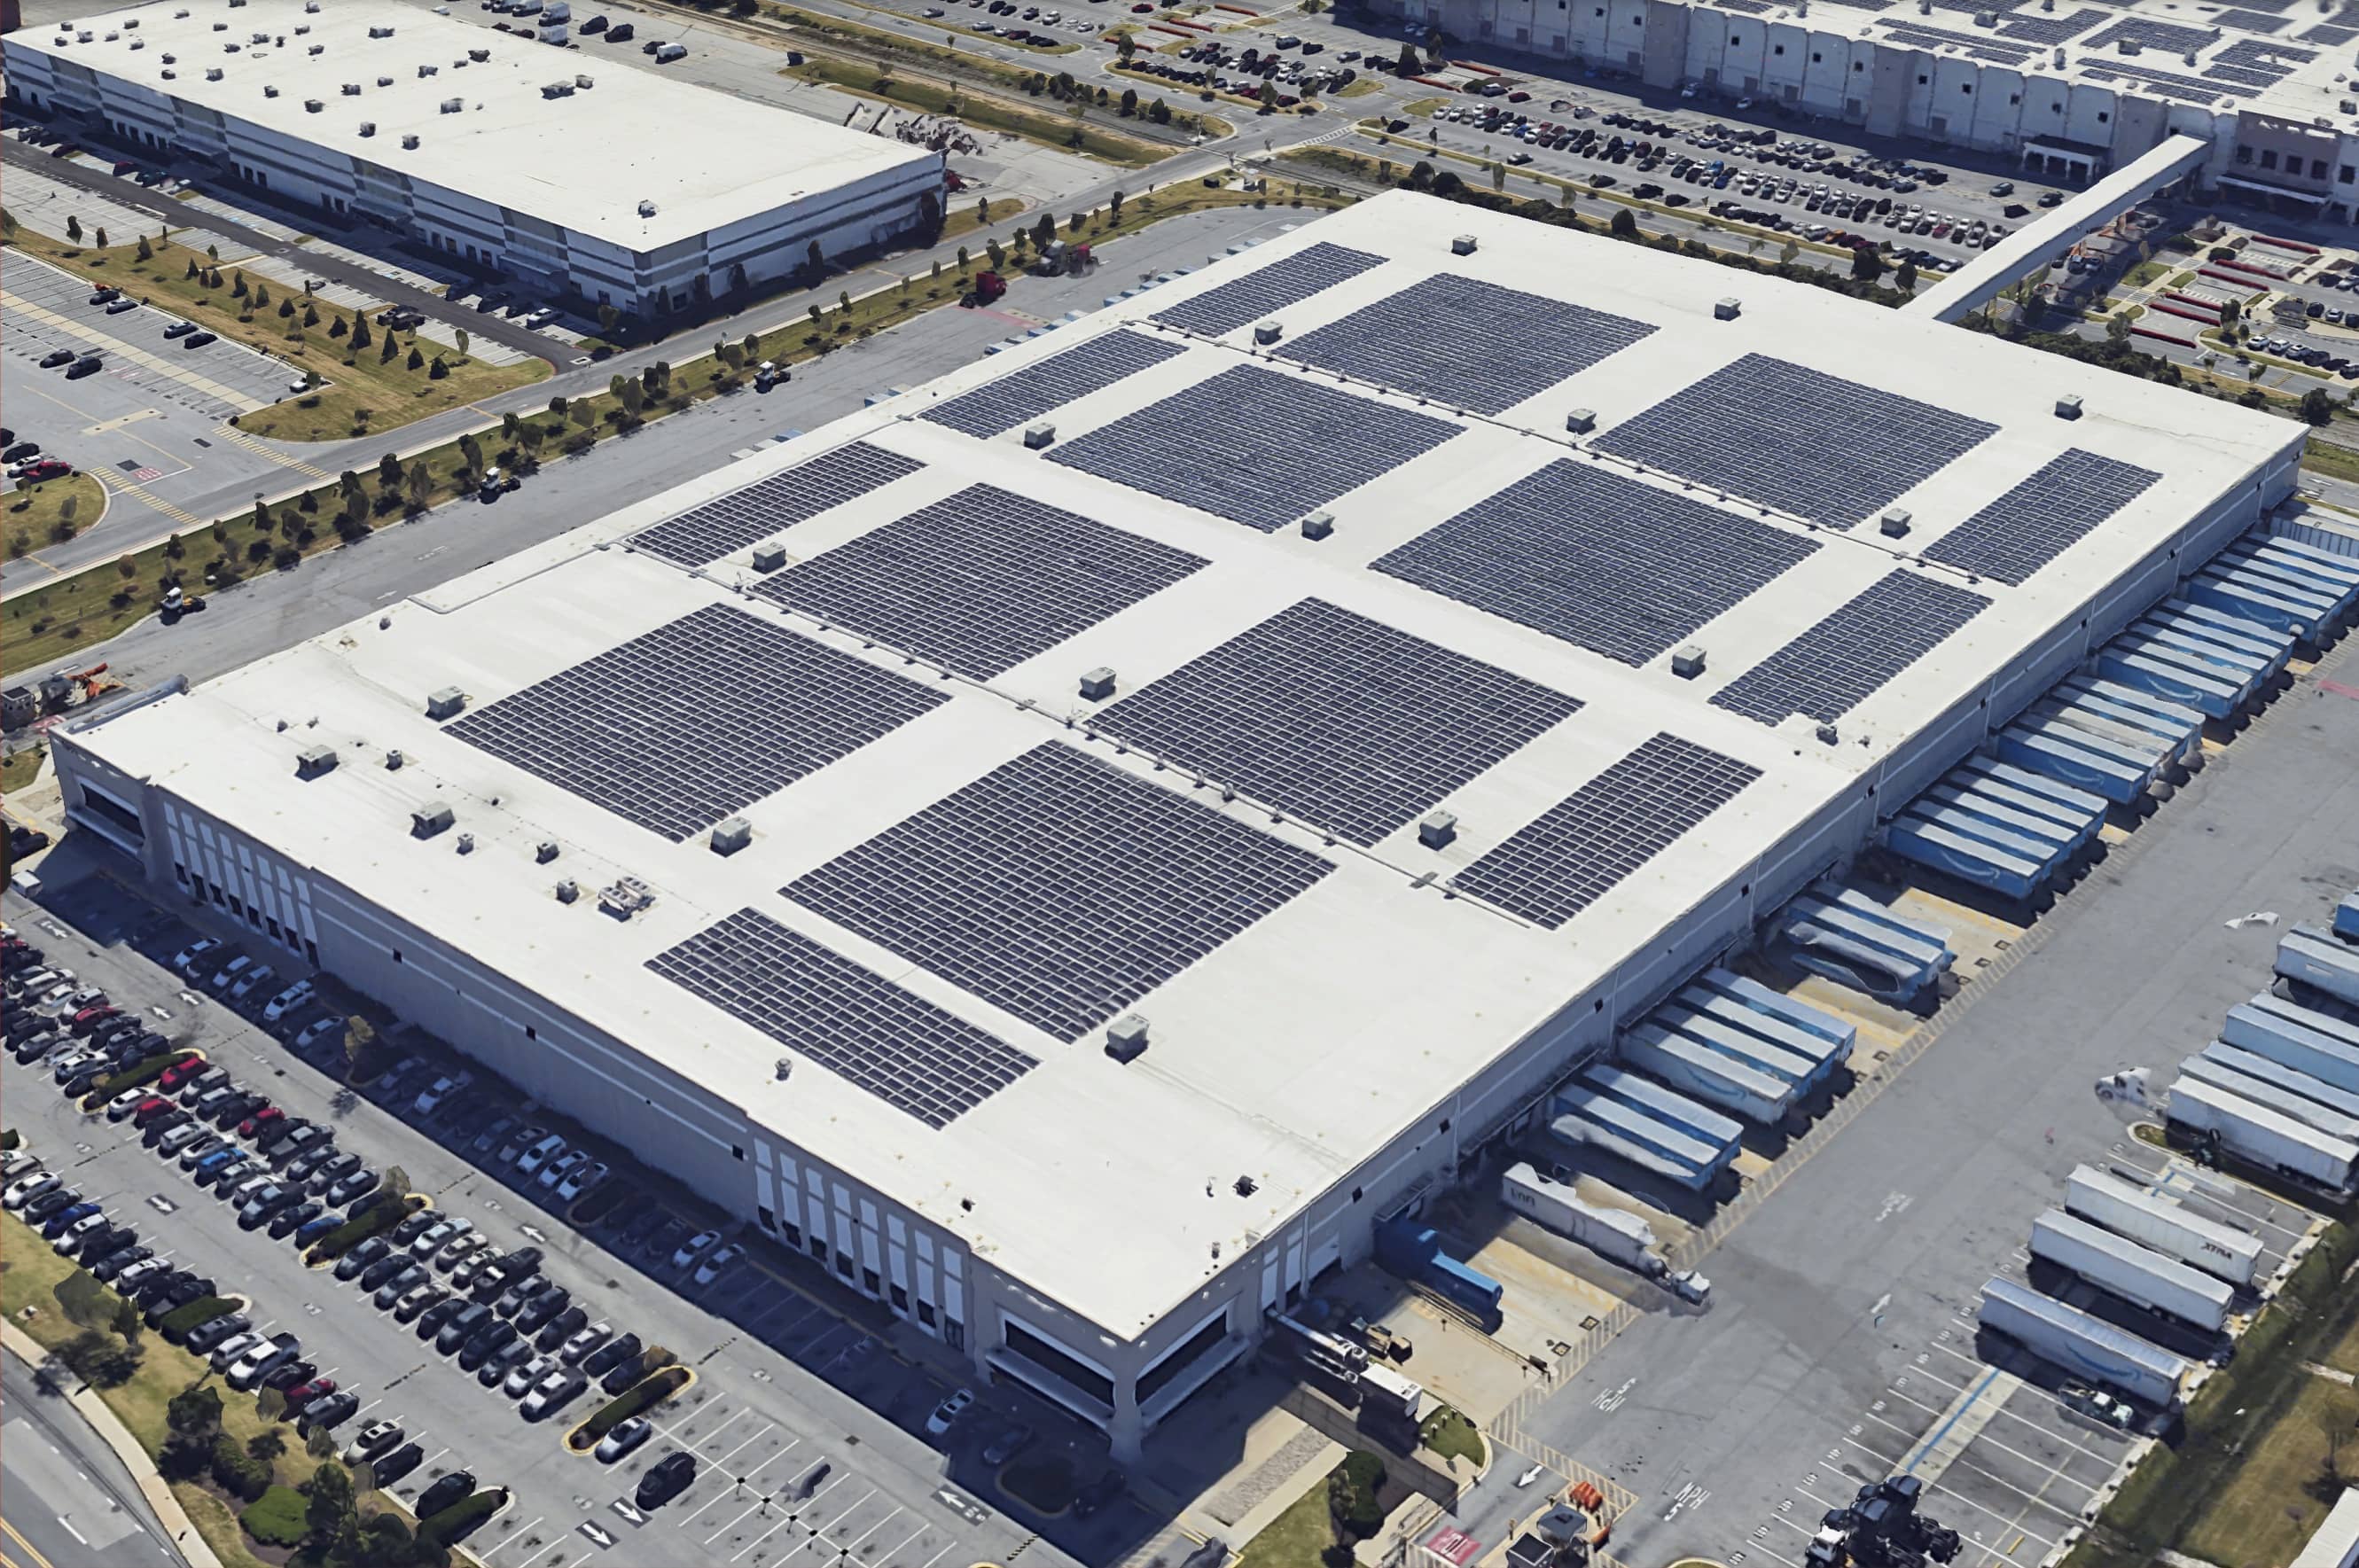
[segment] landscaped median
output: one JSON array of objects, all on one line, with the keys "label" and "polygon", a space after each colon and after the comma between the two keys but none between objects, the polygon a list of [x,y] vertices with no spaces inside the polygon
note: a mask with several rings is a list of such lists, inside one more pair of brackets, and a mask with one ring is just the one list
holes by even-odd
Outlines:
[{"label": "landscaped median", "polygon": [[334,1262],[365,1239],[390,1229],[408,1215],[431,1206],[431,1199],[423,1193],[397,1194],[388,1188],[380,1188],[366,1208],[321,1238],[305,1256],[306,1268],[320,1269]]},{"label": "landscaped median", "polygon": [[[60,242],[20,225],[6,242],[98,286],[111,286],[284,362],[290,384],[310,375],[327,386],[242,416],[234,423],[257,435],[295,441],[338,440],[385,430],[544,378],[551,372],[549,363],[536,358],[504,367],[491,366],[451,347],[375,325],[364,311],[340,308],[163,237],[101,249]],[[167,360],[184,354],[178,342],[158,337],[140,346]],[[149,331],[153,318],[134,318],[125,332]]]},{"label": "landscaped median", "polygon": [[1127,136],[1071,114],[1044,111],[960,85],[907,73],[892,66],[848,58],[810,53],[802,65],[786,68],[782,74],[822,84],[851,94],[919,112],[953,117],[975,127],[1005,132],[1046,147],[1072,151],[1122,167],[1145,168],[1172,155],[1179,148]]},{"label": "landscaped median", "polygon": [[149,1082],[180,1062],[198,1057],[200,1053],[191,1050],[176,1050],[151,1055],[121,1072],[98,1081],[81,1103],[84,1112],[103,1109],[110,1100],[126,1090]]},{"label": "landscaped median", "polygon": [[[8,599],[0,616],[0,644],[9,669],[48,669],[147,618],[168,585],[220,593],[261,572],[291,570],[310,554],[366,540],[374,530],[477,490],[486,464],[528,477],[544,457],[587,452],[606,434],[626,434],[701,400],[742,389],[747,368],[765,360],[799,365],[959,299],[973,270],[988,264],[992,240],[963,263],[910,278],[856,299],[840,291],[834,308],[813,302],[804,316],[675,367],[659,361],[635,377],[614,376],[604,394],[551,401],[545,410],[505,416],[501,421],[408,457],[389,452],[375,465],[67,576]],[[1133,198],[1053,225],[1065,236],[1099,246],[1186,212],[1284,199],[1190,184]],[[1000,247],[1019,269],[1029,251],[1029,229],[1021,245]],[[1343,205],[1295,188],[1296,204]],[[209,613],[232,611],[234,600],[223,597]]]},{"label": "landscaped median", "polygon": [[643,1379],[607,1403],[567,1434],[566,1443],[573,1453],[588,1453],[617,1424],[685,1391],[697,1381],[697,1374],[690,1368],[670,1364],[672,1353],[658,1346],[640,1353]]},{"label": "landscaped median", "polygon": [[64,476],[22,486],[5,498],[5,524],[9,559],[18,559],[45,544],[63,541],[92,527],[105,514],[109,495],[99,480],[90,474],[79,472]]}]

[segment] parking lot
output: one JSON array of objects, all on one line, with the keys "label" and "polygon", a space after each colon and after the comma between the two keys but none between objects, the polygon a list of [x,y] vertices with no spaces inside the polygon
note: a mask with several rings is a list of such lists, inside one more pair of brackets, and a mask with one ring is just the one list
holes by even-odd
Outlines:
[{"label": "parking lot", "polygon": [[[421,1452],[414,1467],[388,1488],[405,1501],[454,1469],[513,1490],[513,1502],[470,1542],[495,1568],[614,1550],[618,1562],[685,1561],[771,1564],[790,1556],[853,1554],[882,1568],[1000,1558],[1041,1524],[1007,1514],[976,1454],[1005,1428],[1008,1405],[995,1396],[944,1434],[928,1435],[927,1418],[955,1385],[956,1374],[916,1365],[821,1282],[783,1278],[780,1258],[741,1251],[727,1267],[699,1276],[736,1236],[717,1237],[682,1262],[679,1249],[717,1220],[646,1178],[623,1153],[567,1132],[614,1170],[570,1206],[521,1166],[521,1128],[535,1109],[489,1084],[454,1094],[428,1116],[413,1108],[445,1062],[394,1067],[356,1094],[321,1070],[340,1065],[341,1029],[321,1031],[307,1061],[247,1016],[299,972],[284,962],[234,1009],[203,982],[232,948],[205,954],[196,985],[167,966],[198,934],[97,877],[36,911],[10,897],[9,918],[32,941],[171,1041],[186,1041],[294,1118],[315,1121],[380,1175],[396,1167],[437,1215],[469,1218],[495,1249],[536,1247],[547,1254],[538,1272],[571,1291],[585,1317],[667,1349],[697,1380],[650,1413],[651,1438],[614,1465],[567,1451],[561,1435],[606,1399],[593,1388],[538,1424],[331,1270],[306,1271],[292,1242],[239,1225],[234,1210],[149,1146],[138,1126],[84,1112],[57,1091],[44,1062],[5,1065],[14,1125],[115,1222],[137,1227],[162,1259],[200,1269],[224,1292],[248,1297],[256,1332],[298,1334],[305,1358],[359,1400],[334,1430],[340,1443],[375,1421],[397,1421]],[[638,1508],[635,1488],[655,1464],[683,1451],[700,1461],[694,1481],[661,1507]],[[1058,1529],[1089,1534],[1108,1555],[1148,1526],[1126,1506]],[[389,1061],[424,1042],[397,1031]],[[298,1008],[276,1032],[295,1035],[310,1012]],[[570,1229],[556,1210],[602,1214]]]}]

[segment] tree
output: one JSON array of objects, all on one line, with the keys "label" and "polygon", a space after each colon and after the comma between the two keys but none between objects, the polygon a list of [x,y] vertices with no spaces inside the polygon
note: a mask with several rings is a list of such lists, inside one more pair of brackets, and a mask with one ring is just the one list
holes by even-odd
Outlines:
[{"label": "tree", "polygon": [[1625,207],[1617,207],[1610,220],[1609,228],[1611,234],[1618,238],[1634,238],[1639,234],[1638,226],[1633,213]]},{"label": "tree", "polygon": [[288,1443],[282,1429],[275,1424],[247,1439],[246,1453],[258,1463],[270,1464],[286,1452]]},{"label": "tree", "polygon": [[550,412],[562,417],[567,414],[570,400],[562,394],[551,397],[548,406]]},{"label": "tree", "polygon": [[95,230],[94,244],[96,248],[104,249],[108,247],[108,238],[106,231],[103,225]]},{"label": "tree", "polygon": [[640,383],[635,379],[625,381],[621,384],[619,401],[625,417],[636,419],[639,418],[646,403],[646,394]]},{"label": "tree", "polygon": [[82,231],[78,216],[70,215],[67,221],[67,235],[70,243],[79,244],[82,237]]},{"label": "tree", "polygon": [[2107,340],[2114,344],[2127,344],[2133,333],[2133,322],[2127,315],[2117,313],[2107,317],[2104,329]]},{"label": "tree", "polygon": [[466,329],[455,327],[453,335],[457,354],[463,359],[469,353],[471,340]]},{"label": "tree", "polygon": [[351,346],[356,352],[370,346],[372,335],[364,316],[357,310],[353,315],[351,336]]},{"label": "tree", "polygon": [[385,336],[380,356],[381,364],[388,364],[396,357],[399,348],[399,340],[392,331],[388,330]]},{"label": "tree", "polygon": [[516,411],[510,410],[504,413],[502,419],[501,433],[504,440],[512,442],[516,440],[521,427],[521,421]]},{"label": "tree", "polygon": [[1136,116],[1139,102],[1139,95],[1135,88],[1125,88],[1117,103],[1118,113],[1125,117]]},{"label": "tree", "polygon": [[429,378],[436,380],[446,378],[449,374],[449,367],[441,355],[437,354],[430,361],[428,369]]},{"label": "tree", "polygon": [[249,305],[250,309],[257,310],[268,305],[272,301],[266,284],[257,284],[253,287]]},{"label": "tree", "polygon": [[475,436],[470,432],[462,434],[457,443],[462,459],[463,467],[470,472],[480,472],[484,466],[482,447]]},{"label": "tree", "polygon": [[413,342],[406,360],[406,368],[414,372],[423,367],[426,362],[423,354]]},{"label": "tree", "polygon": [[2223,335],[2233,341],[2235,335],[2234,329],[2241,316],[2241,300],[2228,299],[2222,302],[2219,309],[2219,321]]},{"label": "tree", "polygon": [[136,1345],[144,1328],[141,1313],[135,1302],[127,1299],[119,1299],[115,1305],[111,1325],[114,1333],[128,1345]]},{"label": "tree", "polygon": [[822,307],[817,303],[812,303],[807,308],[809,318],[815,328],[823,325],[823,313]]},{"label": "tree", "polygon": [[193,280],[201,279],[201,271],[194,258],[190,257],[188,261],[183,279]]},{"label": "tree", "polygon": [[2338,406],[2323,388],[2313,387],[2303,395],[2299,407],[2299,417],[2313,427],[2322,427],[2332,422]]},{"label": "tree", "polygon": [[986,243],[986,252],[991,270],[1001,270],[1005,263],[1005,250],[997,239],[988,239]]},{"label": "tree", "polygon": [[350,1556],[358,1545],[359,1522],[351,1478],[340,1465],[324,1462],[314,1470],[309,1485],[309,1497],[305,1516],[312,1541],[334,1556]]},{"label": "tree", "polygon": [[1032,228],[1032,236],[1036,246],[1044,250],[1054,240],[1056,234],[1055,220],[1051,214],[1043,212]]},{"label": "tree", "polygon": [[389,1165],[386,1170],[383,1184],[383,1190],[399,1196],[407,1194],[410,1191],[411,1180],[405,1169],[397,1165]]},{"label": "tree", "polygon": [[1502,163],[1494,162],[1491,167],[1491,180],[1494,191],[1503,191],[1506,182],[1506,166]]},{"label": "tree", "polygon": [[1904,293],[1913,293],[1918,278],[1917,264],[1913,257],[1904,257],[1896,269],[1894,276],[1894,286]]},{"label": "tree", "polygon": [[1278,96],[1275,82],[1266,78],[1261,83],[1256,95],[1259,103],[1264,109],[1274,109]]},{"label": "tree", "polygon": [[1854,249],[1850,274],[1856,281],[1872,284],[1880,278],[1885,269],[1885,263],[1879,251],[1871,246],[1863,245]]},{"label": "tree", "polygon": [[1779,256],[1779,266],[1791,267],[1799,256],[1799,244],[1789,238],[1781,248]]},{"label": "tree", "polygon": [[323,1460],[331,1458],[335,1454],[336,1444],[332,1430],[322,1426],[314,1426],[305,1434],[305,1451],[313,1459]]},{"label": "tree", "polygon": [[1150,122],[1158,125],[1169,125],[1171,119],[1171,112],[1166,103],[1158,97],[1150,103],[1147,114]]},{"label": "tree", "polygon": [[[1130,63],[1136,48],[1136,42],[1134,35],[1126,31],[1117,35],[1115,40],[1120,63],[1126,66]],[[1125,93],[1125,103],[1136,105],[1136,93]],[[1126,106],[1125,114],[1131,112]]]},{"label": "tree", "polygon": [[219,1426],[223,1406],[219,1390],[202,1381],[190,1385],[168,1401],[166,1411],[168,1428],[176,1432],[192,1435],[208,1433]]},{"label": "tree", "polygon": [[814,240],[809,244],[807,254],[807,264],[813,275],[823,274],[825,269],[825,262],[823,254],[818,242]]},{"label": "tree", "polygon": [[293,298],[283,299],[279,301],[277,314],[283,319],[293,318],[296,312]]},{"label": "tree", "polygon": [[[375,1040],[374,1029],[365,1019],[355,1016],[347,1022],[346,1052],[348,1061],[357,1062],[361,1050]],[[377,480],[381,490],[389,490],[400,485],[404,473],[397,454],[388,452],[382,456],[377,468]]]},{"label": "tree", "polygon": [[1401,76],[1408,77],[1419,74],[1421,65],[1414,44],[1405,41],[1401,44],[1396,64],[1397,72]]},{"label": "tree", "polygon": [[153,260],[153,249],[145,234],[138,236],[136,250],[136,260],[142,262]]},{"label": "tree", "polygon": [[94,1327],[112,1320],[112,1309],[104,1301],[107,1292],[86,1269],[77,1269],[53,1290],[61,1310],[70,1321],[85,1327]]},{"label": "tree", "polygon": [[587,400],[577,400],[571,405],[569,414],[570,420],[586,434],[594,434],[595,410]]},{"label": "tree", "polygon": [[412,466],[408,473],[406,485],[408,498],[411,504],[422,507],[428,503],[431,495],[433,485],[431,474],[424,462],[420,461]]},{"label": "tree", "polygon": [[612,337],[620,320],[620,312],[612,303],[602,303],[598,309],[597,317],[602,336]]},{"label": "tree", "polygon": [[852,301],[847,290],[841,290],[839,294],[839,309],[842,315],[847,318],[850,314],[852,310]]}]

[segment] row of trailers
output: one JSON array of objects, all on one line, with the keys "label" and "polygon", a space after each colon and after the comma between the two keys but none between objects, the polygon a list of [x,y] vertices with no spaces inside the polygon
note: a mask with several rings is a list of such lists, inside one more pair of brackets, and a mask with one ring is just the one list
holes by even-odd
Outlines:
[{"label": "row of trailers", "polygon": [[2359,562],[2288,536],[2253,533],[2235,542],[2181,585],[2180,592],[2096,650],[2083,667],[1993,736],[1989,746],[1937,781],[1885,825],[1883,843],[1897,856],[2019,901],[2038,898],[2096,836],[2110,808],[2136,809],[2161,785],[2198,764],[2204,722],[2231,720],[2271,689],[2299,647],[2323,640],[2359,606]]}]

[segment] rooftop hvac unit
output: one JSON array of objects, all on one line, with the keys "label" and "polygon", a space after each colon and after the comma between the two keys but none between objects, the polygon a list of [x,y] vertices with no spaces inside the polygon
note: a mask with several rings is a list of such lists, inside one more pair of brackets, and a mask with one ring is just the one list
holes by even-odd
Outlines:
[{"label": "rooftop hvac unit", "polygon": [[362,84],[355,82],[342,83],[341,91],[343,96],[360,96],[364,90]]},{"label": "rooftop hvac unit", "polygon": [[1117,1062],[1126,1063],[1142,1055],[1148,1044],[1148,1020],[1144,1015],[1134,1013],[1122,1016],[1107,1026],[1105,1053]]},{"label": "rooftop hvac unit", "polygon": [[733,855],[745,848],[750,844],[752,833],[751,822],[742,816],[732,816],[716,824],[711,833],[711,847],[715,854],[725,855]]},{"label": "rooftop hvac unit", "polygon": [[224,72],[221,67],[209,67],[206,71],[206,80],[217,82],[223,80]]},{"label": "rooftop hvac unit", "polygon": [[338,754],[335,748],[323,744],[315,744],[302,749],[299,754],[297,772],[299,779],[311,779],[331,771],[338,765]]},{"label": "rooftop hvac unit", "polygon": [[1453,255],[1460,256],[1468,256],[1475,253],[1478,247],[1478,242],[1475,236],[1471,234],[1462,234],[1453,238],[1451,248]]},{"label": "rooftop hvac unit", "polygon": [[1100,666],[1084,672],[1080,680],[1079,691],[1083,698],[1094,702],[1102,702],[1114,695],[1116,681],[1115,672],[1111,667]]},{"label": "rooftop hvac unit", "polygon": [[264,95],[268,99],[274,99],[279,95],[279,89],[274,84],[266,84],[264,88]]},{"label": "rooftop hvac unit", "polygon": [[1693,680],[1701,675],[1706,666],[1707,651],[1701,644],[1688,644],[1675,649],[1672,656],[1671,670],[1675,676],[1681,679]]},{"label": "rooftop hvac unit", "polygon": [[2077,395],[2065,395],[2057,398],[2054,410],[2057,418],[2075,421],[2082,416],[2082,398]]},{"label": "rooftop hvac unit", "polygon": [[420,839],[429,838],[449,829],[455,820],[451,808],[446,803],[436,801],[414,809],[411,814],[413,836]]},{"label": "rooftop hvac unit", "polygon": [[657,214],[657,204],[651,200],[643,200],[637,203],[637,214],[644,218],[651,218]]},{"label": "rooftop hvac unit", "polygon": [[1257,323],[1254,329],[1254,341],[1258,344],[1271,344],[1279,341],[1283,332],[1282,322],[1274,318]]},{"label": "rooftop hvac unit", "polygon": [[472,833],[461,833],[455,842],[456,852],[461,855],[467,855],[472,853],[474,846],[474,838]]},{"label": "rooftop hvac unit", "polygon": [[1973,17],[1973,25],[1980,27],[1996,28],[1998,17],[1995,12],[1988,11],[1976,12]]},{"label": "rooftop hvac unit", "polygon": [[1311,512],[1300,519],[1299,529],[1304,538],[1314,540],[1326,539],[1333,532],[1334,521],[1332,512],[1322,509]]},{"label": "rooftop hvac unit", "polygon": [[2142,46],[2138,39],[2132,38],[2125,38],[2118,40],[2117,49],[2120,54],[2125,56],[2135,56],[2142,52]]},{"label": "rooftop hvac unit", "polygon": [[1056,433],[1054,425],[1045,420],[1027,426],[1023,434],[1023,444],[1027,449],[1035,450],[1044,449],[1054,442]]},{"label": "rooftop hvac unit", "polygon": [[168,65],[177,63],[177,55],[167,52],[160,57],[164,64]]},{"label": "rooftop hvac unit", "polygon": [[602,910],[623,920],[652,906],[655,899],[654,892],[640,879],[626,876],[619,877],[615,883],[601,890],[600,906]]},{"label": "rooftop hvac unit", "polygon": [[358,128],[358,134],[364,137],[371,137],[375,136],[377,127],[374,122],[361,122]]},{"label": "rooftop hvac unit", "polygon": [[324,102],[317,99],[307,99],[304,103],[307,112],[315,114],[324,111]]},{"label": "rooftop hvac unit", "polygon": [[371,38],[387,38],[395,36],[395,28],[391,26],[371,26],[368,35]]},{"label": "rooftop hvac unit", "polygon": [[401,139],[401,146],[407,149],[417,149],[419,145],[419,137],[414,134],[405,134]]},{"label": "rooftop hvac unit", "polygon": [[1458,818],[1451,811],[1436,809],[1419,820],[1419,841],[1427,847],[1438,849],[1447,846],[1455,837]]},{"label": "rooftop hvac unit", "polygon": [[1597,425],[1597,416],[1594,410],[1583,408],[1571,410],[1566,417],[1566,429],[1569,433],[1584,434],[1592,432]]},{"label": "rooftop hvac unit", "polygon": [[1879,531],[1886,538],[1899,538],[1908,534],[1912,522],[1912,515],[1908,509],[1895,506],[1886,509],[1879,517]]},{"label": "rooftop hvac unit", "polygon": [[577,74],[574,79],[575,86],[579,89],[584,90],[591,89],[594,84],[593,79],[589,74]]},{"label": "rooftop hvac unit", "polygon": [[536,862],[541,864],[546,864],[557,858],[560,853],[560,847],[555,840],[542,840],[536,845]]},{"label": "rooftop hvac unit", "polygon": [[307,49],[307,53],[311,56],[317,56],[324,53],[324,46],[320,44],[312,44]]},{"label": "rooftop hvac unit", "polygon": [[430,693],[427,700],[426,713],[429,719],[442,720],[454,716],[464,709],[466,702],[465,693],[454,685],[441,688]]},{"label": "rooftop hvac unit", "polygon": [[488,49],[470,49],[468,52],[468,59],[479,62],[487,61],[490,58],[490,52]]},{"label": "rooftop hvac unit", "polygon": [[177,71],[168,68],[160,71],[161,78],[168,81],[177,79]]},{"label": "rooftop hvac unit", "polygon": [[403,752],[397,748],[389,748],[385,755],[385,767],[389,770],[397,770],[403,766],[406,759]]},{"label": "rooftop hvac unit", "polygon": [[572,878],[564,878],[557,882],[554,889],[555,895],[560,902],[569,904],[575,902],[579,896],[579,886]]},{"label": "rooftop hvac unit", "polygon": [[1840,743],[1840,733],[1836,724],[1831,722],[1821,722],[1817,724],[1815,730],[1816,738],[1830,746]]},{"label": "rooftop hvac unit", "polygon": [[1742,306],[1741,300],[1734,297],[1727,297],[1715,301],[1713,311],[1715,320],[1729,321],[1737,319],[1741,313]]},{"label": "rooftop hvac unit", "polygon": [[752,555],[752,565],[756,572],[766,572],[780,569],[787,564],[788,553],[782,543],[773,540],[755,545]]},{"label": "rooftop hvac unit", "polygon": [[389,76],[378,76],[375,83],[380,87],[389,87],[394,84],[395,78]]},{"label": "rooftop hvac unit", "polygon": [[430,77],[439,73],[439,67],[432,64],[421,64],[417,67],[417,76],[421,79]]}]

